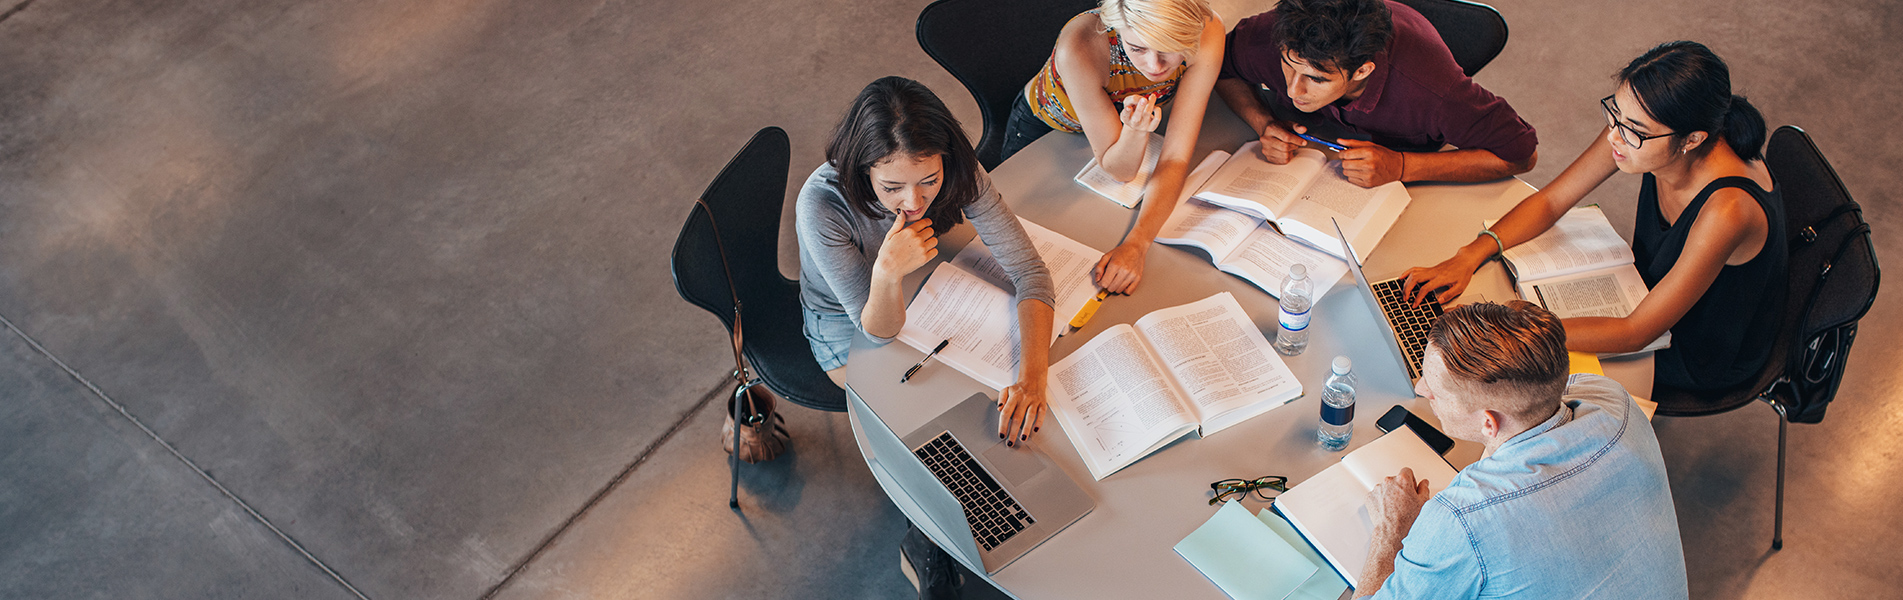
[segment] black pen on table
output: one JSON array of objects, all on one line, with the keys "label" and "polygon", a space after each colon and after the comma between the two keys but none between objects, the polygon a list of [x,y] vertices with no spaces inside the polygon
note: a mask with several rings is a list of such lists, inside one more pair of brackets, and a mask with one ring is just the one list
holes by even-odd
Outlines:
[{"label": "black pen on table", "polygon": [[901,383],[905,383],[923,367],[927,361],[948,346],[950,339],[945,339],[938,344],[935,348],[913,366],[905,372],[900,381]]}]

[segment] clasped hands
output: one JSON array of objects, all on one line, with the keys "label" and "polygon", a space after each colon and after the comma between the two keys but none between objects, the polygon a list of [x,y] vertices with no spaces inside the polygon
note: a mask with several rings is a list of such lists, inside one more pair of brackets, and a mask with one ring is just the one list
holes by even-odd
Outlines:
[{"label": "clasped hands", "polygon": [[[1336,143],[1346,147],[1336,155],[1341,161],[1343,177],[1357,186],[1374,187],[1401,180],[1404,175],[1405,157],[1400,153],[1368,141],[1339,138]],[[1260,132],[1260,153],[1265,161],[1278,165],[1287,164],[1299,149],[1308,145],[1308,141],[1299,136],[1307,131],[1303,125],[1271,121]]]}]

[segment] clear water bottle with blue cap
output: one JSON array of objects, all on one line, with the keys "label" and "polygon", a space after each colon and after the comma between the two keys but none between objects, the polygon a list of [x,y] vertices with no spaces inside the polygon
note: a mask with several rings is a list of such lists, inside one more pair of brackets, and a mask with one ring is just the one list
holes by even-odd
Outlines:
[{"label": "clear water bottle with blue cap", "polygon": [[1318,442],[1327,451],[1340,451],[1347,446],[1352,436],[1352,425],[1356,395],[1354,387],[1356,379],[1351,370],[1351,360],[1345,356],[1338,356],[1333,359],[1330,375],[1327,379],[1322,391],[1321,421],[1318,433]]},{"label": "clear water bottle with blue cap", "polygon": [[1300,355],[1307,347],[1312,304],[1313,284],[1304,265],[1298,263],[1290,266],[1288,274],[1281,287],[1278,333],[1273,345],[1278,353],[1287,356]]}]

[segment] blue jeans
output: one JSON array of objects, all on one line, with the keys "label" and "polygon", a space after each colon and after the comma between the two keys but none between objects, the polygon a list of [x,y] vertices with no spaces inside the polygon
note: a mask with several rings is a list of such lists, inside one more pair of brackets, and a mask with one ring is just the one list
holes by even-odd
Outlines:
[{"label": "blue jeans", "polygon": [[830,371],[843,367],[847,361],[853,338],[857,330],[849,315],[842,313],[823,313],[802,306],[803,320],[803,332],[816,359],[823,371]]}]

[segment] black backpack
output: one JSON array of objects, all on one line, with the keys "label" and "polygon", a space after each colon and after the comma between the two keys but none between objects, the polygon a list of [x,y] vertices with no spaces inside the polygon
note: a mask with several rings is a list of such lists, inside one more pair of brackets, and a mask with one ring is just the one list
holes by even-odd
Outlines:
[{"label": "black backpack", "polygon": [[1790,423],[1818,423],[1840,386],[1850,349],[1856,337],[1858,321],[1869,310],[1878,289],[1880,274],[1868,224],[1862,219],[1861,208],[1850,196],[1841,181],[1803,130],[1786,125],[1774,133],[1766,150],[1767,165],[1778,182],[1785,204],[1789,250],[1789,306],[1780,330],[1779,343],[1787,358],[1783,375],[1771,389]]}]

